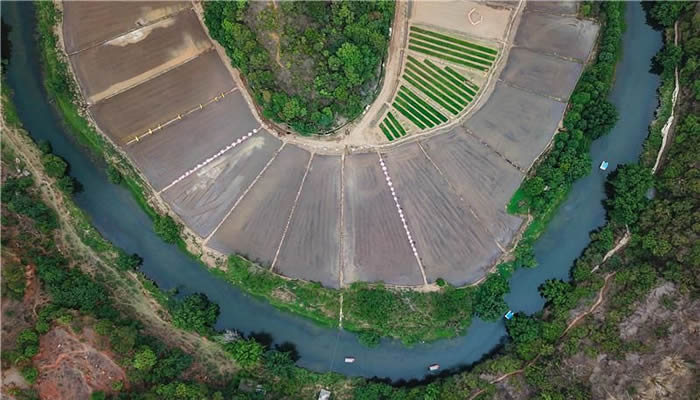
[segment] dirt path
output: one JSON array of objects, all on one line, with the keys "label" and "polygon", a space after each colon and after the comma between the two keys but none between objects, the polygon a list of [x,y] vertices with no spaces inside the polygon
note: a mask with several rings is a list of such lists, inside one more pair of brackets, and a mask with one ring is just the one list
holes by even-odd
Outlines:
[{"label": "dirt path", "polygon": [[[674,113],[679,93],[679,74],[678,67],[676,67],[674,73],[675,78],[674,85],[674,90],[672,96],[671,114],[661,130],[662,138],[662,144],[660,148],[654,165],[652,169],[652,174],[655,174],[665,152],[669,139],[670,129],[675,118]],[[678,21],[675,22],[674,29],[674,44],[678,46]]]},{"label": "dirt path", "polygon": [[[271,38],[275,41],[276,45],[276,51],[275,60],[277,64],[280,68],[285,69],[284,65],[281,63],[280,48],[280,39],[279,35],[275,32],[268,32]],[[275,9],[276,7],[276,3],[272,3],[275,4]]]},{"label": "dirt path", "polygon": [[167,313],[142,285],[135,273],[126,274],[116,271],[91,249],[82,242],[71,221],[70,212],[63,199],[63,194],[57,191],[52,183],[44,174],[38,151],[30,138],[15,129],[10,129],[2,120],[3,139],[10,143],[19,157],[25,161],[27,168],[35,178],[40,189],[42,198],[56,210],[61,222],[61,232],[65,234],[68,245],[84,259],[92,262],[79,263],[80,268],[91,274],[98,270],[107,276],[114,299],[119,299],[123,309],[141,321],[149,333],[159,338],[169,345],[181,348],[195,357],[197,361],[215,364],[223,374],[237,371],[238,367],[223,349],[216,343],[193,333],[175,329],[164,317]]},{"label": "dirt path", "polygon": [[[594,312],[603,302],[605,298],[605,294],[608,287],[609,281],[615,274],[615,272],[611,272],[606,275],[604,279],[604,285],[600,290],[596,301],[589,309],[576,317],[568,324],[564,332],[560,335],[559,339],[560,339],[566,336],[568,332],[587,316]],[[488,382],[491,384],[496,384],[512,376],[522,374],[526,368],[534,364],[540,358],[541,354],[538,354],[535,358],[526,364],[523,368],[507,373]],[[472,400],[484,393],[486,389],[480,389],[470,396],[468,400]]]},{"label": "dirt path", "polygon": [[598,270],[600,266],[606,262],[609,258],[617,252],[628,243],[631,237],[631,234],[628,227],[626,227],[626,232],[622,238],[620,239],[615,247],[606,253],[603,259],[600,264],[596,265],[591,271],[592,273]]}]

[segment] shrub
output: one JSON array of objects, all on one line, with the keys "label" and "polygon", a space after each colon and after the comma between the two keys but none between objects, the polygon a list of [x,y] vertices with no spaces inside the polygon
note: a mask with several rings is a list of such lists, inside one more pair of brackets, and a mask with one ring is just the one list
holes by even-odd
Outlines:
[{"label": "shrub", "polygon": [[182,300],[176,303],[172,310],[173,324],[177,327],[186,330],[195,331],[201,334],[207,333],[214,325],[218,317],[219,311],[219,306],[215,303],[210,302],[206,295],[200,293],[196,293],[188,296]]}]

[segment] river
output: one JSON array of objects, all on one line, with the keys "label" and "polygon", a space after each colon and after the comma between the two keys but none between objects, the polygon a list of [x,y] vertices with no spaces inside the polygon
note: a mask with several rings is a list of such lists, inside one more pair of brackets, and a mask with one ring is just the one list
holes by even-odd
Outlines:
[{"label": "river", "polygon": [[[466,335],[453,339],[406,348],[400,342],[384,339],[377,348],[369,349],[360,344],[354,335],[344,331],[320,327],[307,320],[282,312],[215,277],[173,245],[168,245],[153,233],[151,222],[125,188],[108,183],[102,160],[97,160],[68,134],[54,108],[48,102],[43,85],[34,33],[34,10],[31,2],[3,2],[1,3],[3,20],[13,28],[10,34],[12,50],[6,81],[14,92],[13,100],[25,127],[35,139],[50,140],[54,152],[70,162],[70,172],[83,186],[84,190],[75,196],[76,203],[92,218],[92,222],[105,238],[130,253],[138,253],[144,260],[142,271],[164,289],[176,288],[183,294],[202,292],[219,305],[222,311],[216,327],[267,336],[277,344],[292,343],[300,357],[297,365],[316,371],[332,370],[348,375],[406,380],[421,378],[426,375],[428,364],[439,363],[444,369],[462,367],[477,361],[500,344],[506,334],[503,322],[488,323],[475,318]],[[657,103],[656,90],[660,82],[659,77],[649,72],[651,59],[661,46],[661,35],[645,23],[645,16],[639,3],[628,3],[623,58],[617,67],[617,79],[610,98],[620,112],[620,120],[610,134],[594,142],[592,148],[593,172],[576,183],[570,195],[535,246],[538,268],[516,271],[511,280],[511,292],[506,298],[513,311],[537,312],[545,303],[536,290],[545,279],[555,278],[568,279],[571,266],[589,242],[589,233],[604,223],[604,183],[606,174],[596,168],[603,159],[610,162],[609,172],[617,165],[637,160]],[[346,354],[358,358],[355,364],[343,364]]]}]

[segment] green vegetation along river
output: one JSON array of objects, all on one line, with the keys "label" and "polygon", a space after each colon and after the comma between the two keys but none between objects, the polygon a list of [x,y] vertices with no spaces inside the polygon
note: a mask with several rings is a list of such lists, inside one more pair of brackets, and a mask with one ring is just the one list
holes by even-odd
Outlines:
[{"label": "green vegetation along river", "polygon": [[[201,291],[222,307],[217,329],[232,329],[280,344],[291,342],[299,353],[299,366],[318,371],[333,370],[347,375],[378,376],[395,380],[421,378],[427,373],[427,365],[439,362],[444,369],[465,366],[476,361],[497,347],[506,333],[502,322],[488,323],[475,319],[464,337],[406,348],[398,341],[384,339],[377,348],[369,349],[360,344],[352,333],[319,327],[304,319],[286,314],[243,293],[226,282],[217,278],[173,245],[165,244],[152,230],[150,220],[125,188],[109,183],[101,162],[93,159],[64,129],[59,116],[48,102],[42,83],[38,52],[34,40],[34,8],[30,2],[2,2],[3,20],[11,26],[12,53],[7,73],[7,83],[14,92],[13,99],[23,124],[36,140],[50,140],[54,152],[70,162],[70,172],[84,187],[75,197],[76,203],[91,216],[94,224],[107,239],[130,253],[138,253],[144,260],[142,271],[164,289],[177,288],[182,295]],[[618,164],[634,161],[639,155],[657,104],[656,91],[660,79],[649,72],[650,60],[661,46],[661,35],[646,24],[640,3],[629,3],[626,14],[627,30],[624,37],[623,57],[617,68],[617,80],[610,97],[620,113],[620,120],[610,134],[594,142],[592,149],[593,172],[576,183],[568,198],[534,247],[539,266],[534,269],[521,269],[512,276],[508,303],[514,311],[537,312],[544,303],[536,288],[548,278],[568,278],[571,265],[588,243],[590,232],[604,223],[605,213],[603,207],[605,174],[596,167],[603,159],[610,162],[609,172]],[[350,355],[358,358],[355,364],[343,364],[343,358]]]}]

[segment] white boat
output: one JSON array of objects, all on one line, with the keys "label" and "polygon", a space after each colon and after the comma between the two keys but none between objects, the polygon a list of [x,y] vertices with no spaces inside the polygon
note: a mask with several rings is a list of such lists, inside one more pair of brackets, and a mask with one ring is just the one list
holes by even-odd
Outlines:
[{"label": "white boat", "polygon": [[599,168],[604,171],[608,168],[609,164],[607,161],[603,161],[600,165]]},{"label": "white boat", "polygon": [[354,363],[356,359],[353,357],[345,357],[344,360],[345,363]]},{"label": "white boat", "polygon": [[514,314],[512,310],[510,310],[504,315],[504,319],[505,318],[509,320],[513,318]]},{"label": "white boat", "polygon": [[429,370],[432,371],[436,371],[440,369],[440,365],[438,364],[433,364],[429,366]]}]

